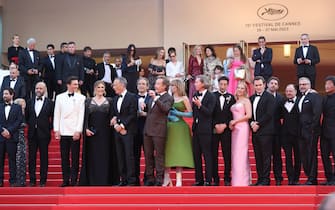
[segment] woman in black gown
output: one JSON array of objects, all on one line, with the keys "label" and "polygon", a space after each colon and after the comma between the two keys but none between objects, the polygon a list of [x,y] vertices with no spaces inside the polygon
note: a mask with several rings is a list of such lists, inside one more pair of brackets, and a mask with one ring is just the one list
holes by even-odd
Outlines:
[{"label": "woman in black gown", "polygon": [[136,54],[136,48],[134,44],[130,44],[127,49],[127,54],[124,56],[122,56],[122,65],[121,63],[122,73],[123,77],[126,78],[127,82],[127,90],[133,93],[137,93],[137,81],[139,77],[138,73],[139,69],[139,67],[142,63],[141,59]]},{"label": "woman in black gown", "polygon": [[94,85],[94,97],[86,99],[85,110],[84,132],[83,159],[82,168],[80,176],[80,185],[99,186],[117,184],[118,177],[117,174],[117,168],[115,159],[115,151],[112,138],[112,130],[110,126],[110,116],[112,103],[111,99],[105,97],[105,85],[103,81],[97,81]]}]

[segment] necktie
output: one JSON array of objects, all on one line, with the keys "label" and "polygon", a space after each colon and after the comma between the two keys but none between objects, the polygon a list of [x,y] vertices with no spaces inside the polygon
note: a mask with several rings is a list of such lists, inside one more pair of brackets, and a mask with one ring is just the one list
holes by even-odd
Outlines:
[{"label": "necktie", "polygon": [[74,93],[68,93],[69,98],[70,97],[73,97],[74,95]]}]

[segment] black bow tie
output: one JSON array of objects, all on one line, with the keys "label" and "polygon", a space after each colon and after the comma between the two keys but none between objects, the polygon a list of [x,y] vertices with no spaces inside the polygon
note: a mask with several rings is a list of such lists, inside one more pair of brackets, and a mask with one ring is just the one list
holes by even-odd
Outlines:
[{"label": "black bow tie", "polygon": [[122,98],[124,96],[121,94],[117,96],[120,98]]},{"label": "black bow tie", "polygon": [[11,83],[13,81],[14,82],[17,80],[15,79],[10,79]]},{"label": "black bow tie", "polygon": [[50,56],[50,58],[54,58],[56,56]]},{"label": "black bow tie", "polygon": [[143,95],[138,95],[139,98],[145,98],[147,96]]},{"label": "black bow tie", "polygon": [[219,96],[223,96],[223,98],[226,94],[227,93],[217,92],[221,95]]},{"label": "black bow tie", "polygon": [[262,95],[260,94],[256,94],[256,97],[260,97]]},{"label": "black bow tie", "polygon": [[37,97],[36,99],[37,101],[40,100],[42,101],[44,99],[41,97]]},{"label": "black bow tie", "polygon": [[5,103],[5,108],[7,106],[11,106],[11,103]]},{"label": "black bow tie", "polygon": [[304,48],[308,48],[310,46],[303,46]]},{"label": "black bow tie", "polygon": [[202,96],[204,94],[199,92],[198,91],[197,96]]},{"label": "black bow tie", "polygon": [[288,99],[287,102],[290,103],[294,103],[294,100],[292,99]]},{"label": "black bow tie", "polygon": [[73,97],[74,95],[74,93],[68,93],[69,98],[70,97]]}]

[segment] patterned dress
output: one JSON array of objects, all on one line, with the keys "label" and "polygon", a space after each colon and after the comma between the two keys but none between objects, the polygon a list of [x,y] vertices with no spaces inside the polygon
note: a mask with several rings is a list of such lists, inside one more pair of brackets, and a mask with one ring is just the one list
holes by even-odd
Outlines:
[{"label": "patterned dress", "polygon": [[24,123],[22,123],[20,128],[19,131],[19,140],[17,146],[16,160],[17,170],[17,174],[16,178],[17,180],[17,184],[20,186],[25,186],[26,184],[26,146],[24,130],[26,126],[26,124]]}]

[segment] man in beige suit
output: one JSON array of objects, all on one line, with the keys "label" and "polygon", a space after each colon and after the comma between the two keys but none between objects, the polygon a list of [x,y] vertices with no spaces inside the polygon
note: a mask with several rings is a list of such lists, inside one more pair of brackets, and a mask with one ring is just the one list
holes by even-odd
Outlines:
[{"label": "man in beige suit", "polygon": [[[147,178],[145,185],[150,186],[156,185],[157,186],[162,186],[163,177],[164,173],[164,166],[165,146],[167,130],[167,117],[170,110],[173,104],[174,100],[172,96],[167,93],[167,91],[169,88],[169,80],[164,77],[158,77],[155,83],[155,90],[150,90],[148,94],[151,97],[149,101],[146,105],[147,110],[147,117],[144,129],[144,148],[146,168],[145,169],[146,178]],[[154,168],[156,168],[156,177],[155,179],[154,172]]]},{"label": "man in beige suit", "polygon": [[[77,184],[79,165],[80,139],[83,127],[84,113],[85,105],[85,96],[77,92],[79,85],[78,78],[74,76],[70,76],[67,81],[67,91],[58,95],[57,95],[55,104],[54,117],[54,123],[55,139],[60,140],[61,158],[63,181],[61,187],[72,185],[73,186]],[[69,156],[71,150],[72,167],[70,169],[70,163]]]}]

